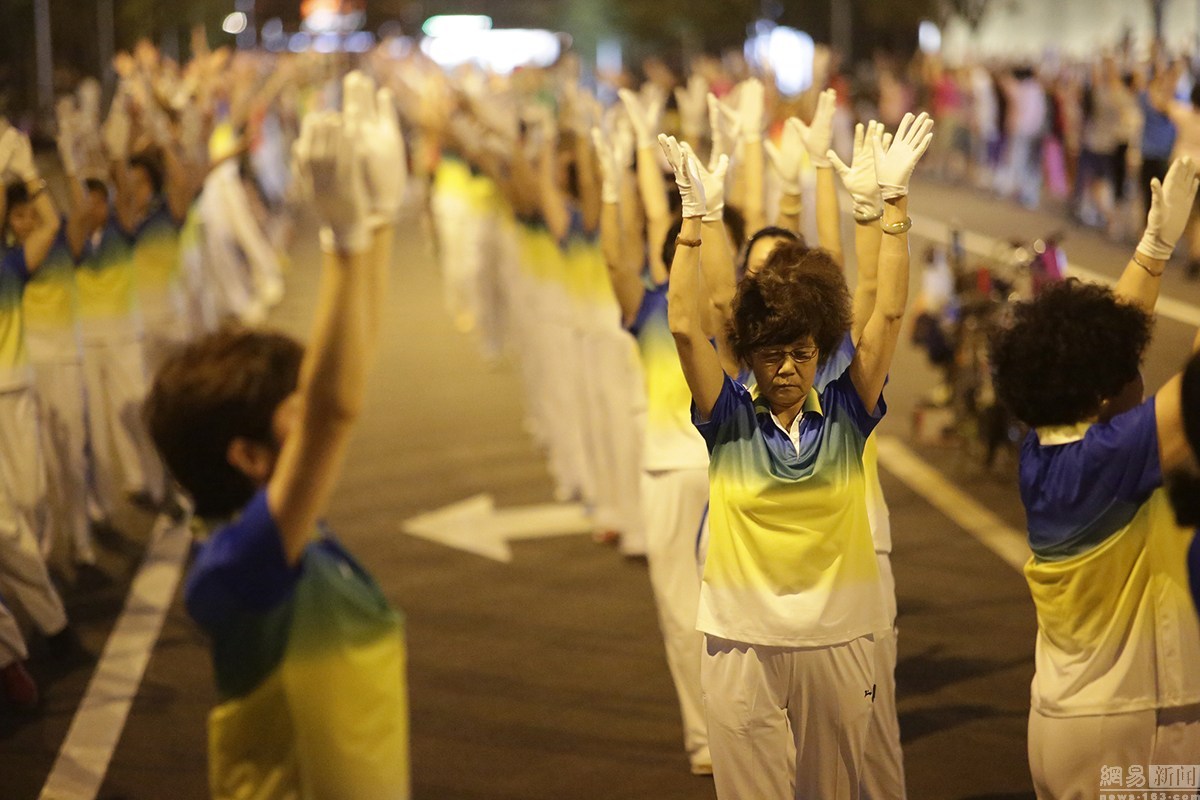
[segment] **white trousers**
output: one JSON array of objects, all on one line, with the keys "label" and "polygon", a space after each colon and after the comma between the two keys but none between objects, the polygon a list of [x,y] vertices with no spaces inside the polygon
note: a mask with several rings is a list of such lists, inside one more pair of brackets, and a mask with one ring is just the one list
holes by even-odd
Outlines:
[{"label": "white trousers", "polygon": [[679,701],[683,723],[685,747],[693,763],[709,763],[708,740],[699,670],[705,637],[695,628],[701,583],[696,574],[694,551],[696,533],[708,498],[708,470],[701,468],[645,473],[642,478],[642,498],[650,581],[653,590],[669,668]]},{"label": "white trousers", "polygon": [[1200,752],[1200,704],[1184,707],[1117,714],[1058,718],[1045,716],[1031,709],[1028,730],[1028,751],[1032,776],[1038,800],[1094,800],[1100,794],[1101,768],[1117,766],[1127,773],[1130,766],[1141,766],[1145,775],[1150,778],[1150,765],[1190,765],[1196,763]]},{"label": "white trousers", "polygon": [[10,610],[0,600],[0,669],[16,661],[24,661],[29,656],[19,627]]},{"label": "white trousers", "polygon": [[810,648],[789,648],[755,645],[706,636],[701,674],[716,789],[719,800],[842,800],[859,798],[865,747],[876,689],[874,639],[868,635],[843,644]]},{"label": "white trousers", "polygon": [[[867,800],[904,800],[906,793],[903,760],[896,702],[895,671],[898,657],[897,632],[894,627],[875,636],[875,651],[876,691],[871,722],[865,748],[862,796]],[[890,620],[894,622],[896,614],[895,587],[889,554],[877,553],[877,560]]]},{"label": "white trousers", "polygon": [[66,625],[66,617],[62,602],[49,577],[37,540],[44,504],[44,470],[41,458],[35,400],[29,388],[0,393],[0,533],[0,592],[6,602],[16,603],[24,608],[40,631],[46,634],[57,633]]},{"label": "white trousers", "polygon": [[43,447],[45,455],[49,506],[47,532],[42,541],[42,553],[48,557],[58,537],[65,536],[75,561],[94,564],[95,555],[87,513],[88,484],[87,479],[87,435],[83,371],[79,361],[34,363],[34,382],[40,416]]},{"label": "white trousers", "polygon": [[88,428],[99,499],[104,513],[111,517],[121,494],[121,479],[127,492],[146,492],[160,500],[165,489],[162,468],[141,418],[142,405],[147,391],[144,349],[140,339],[127,338],[113,340],[91,340],[84,343],[84,378],[88,409]]}]

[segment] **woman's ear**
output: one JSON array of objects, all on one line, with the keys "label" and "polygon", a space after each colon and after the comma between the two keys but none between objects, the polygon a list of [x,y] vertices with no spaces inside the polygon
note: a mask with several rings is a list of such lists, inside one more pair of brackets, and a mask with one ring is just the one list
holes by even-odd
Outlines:
[{"label": "woman's ear", "polygon": [[249,478],[255,485],[260,486],[266,483],[273,471],[276,455],[274,449],[262,443],[243,437],[235,437],[229,443],[226,455],[228,461],[231,465]]}]

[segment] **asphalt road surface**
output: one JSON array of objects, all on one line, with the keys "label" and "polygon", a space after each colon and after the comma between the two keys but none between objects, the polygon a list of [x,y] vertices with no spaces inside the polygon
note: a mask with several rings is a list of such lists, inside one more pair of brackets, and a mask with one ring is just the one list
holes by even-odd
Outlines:
[{"label": "asphalt road surface", "polygon": [[[421,226],[410,220],[399,239],[382,355],[343,479],[330,509],[330,523],[407,616],[415,797],[424,800],[704,799],[714,797],[712,781],[690,775],[644,564],[579,534],[514,543],[511,563],[494,561],[401,533],[403,520],[487,492],[500,508],[550,502],[551,486],[543,459],[522,427],[522,390],[513,363],[486,364],[471,336],[457,331],[442,307],[438,272]],[[899,606],[899,707],[910,798],[1032,798],[1024,737],[1036,623],[1015,550],[1003,548],[1024,526],[1011,459],[987,472],[957,449],[915,444],[910,437],[916,404],[937,375],[907,342],[899,352],[887,392],[890,410],[880,433],[905,446],[944,483],[939,492],[885,461],[883,485],[891,509]],[[101,764],[98,797],[185,800],[206,797],[205,717],[215,698],[205,642],[184,614],[177,590],[140,681],[126,722],[79,711],[96,663],[53,665],[35,640],[31,666],[44,687],[42,713],[23,717],[0,707],[0,799],[25,800],[85,765]],[[1064,224],[1059,214],[1029,212],[971,191],[918,182],[912,194],[914,264],[918,264],[933,221],[952,222],[989,237],[1030,239],[1063,226],[1070,262],[1115,278],[1133,248]],[[125,533],[101,539],[101,575],[76,576],[63,561],[54,570],[85,644],[96,655],[103,651],[152,539],[150,519],[131,510],[122,520]],[[1174,264],[1163,294],[1181,302],[1161,318],[1146,368],[1148,387],[1157,387],[1184,359],[1200,312],[1200,286],[1184,282]],[[318,274],[315,242],[302,238],[293,254],[288,295],[274,323],[302,335],[307,329]],[[110,651],[117,663],[136,661],[137,649],[123,636]],[[87,707],[113,700],[111,677],[96,683]],[[88,745],[107,735],[117,742],[104,773],[104,753]],[[130,619],[150,614],[137,591]],[[160,569],[148,579],[169,586],[170,574]],[[78,713],[74,745],[61,748]]]}]

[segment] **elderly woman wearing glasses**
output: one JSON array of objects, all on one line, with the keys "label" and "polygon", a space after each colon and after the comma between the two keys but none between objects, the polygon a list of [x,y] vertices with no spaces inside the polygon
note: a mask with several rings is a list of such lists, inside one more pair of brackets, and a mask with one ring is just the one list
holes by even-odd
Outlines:
[{"label": "elderly woman wearing glasses", "polygon": [[755,395],[727,376],[701,324],[705,307],[698,249],[707,188],[691,150],[663,139],[682,198],[684,219],[670,276],[670,326],[693,399],[694,420],[710,449],[710,539],[696,627],[706,635],[701,671],[715,780],[719,797],[858,797],[864,747],[874,696],[873,634],[888,626],[867,515],[862,455],[866,439],[885,412],[882,392],[903,321],[909,271],[907,197],[909,178],[931,139],[932,120],[907,116],[886,152],[879,132],[874,145],[877,179],[885,199],[878,273],[878,296],[849,366],[819,392],[814,387],[817,369],[832,356],[851,327],[850,295],[839,269],[827,252],[781,243],[759,272],[738,285],[728,337],[734,352],[753,369],[758,388]]}]

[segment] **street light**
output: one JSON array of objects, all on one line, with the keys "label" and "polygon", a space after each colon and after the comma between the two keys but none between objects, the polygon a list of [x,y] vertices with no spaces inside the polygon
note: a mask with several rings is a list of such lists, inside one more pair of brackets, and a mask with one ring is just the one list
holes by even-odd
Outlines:
[{"label": "street light", "polygon": [[247,28],[247,17],[245,13],[238,11],[226,16],[222,24],[222,30],[231,35],[236,35],[242,33]]}]

